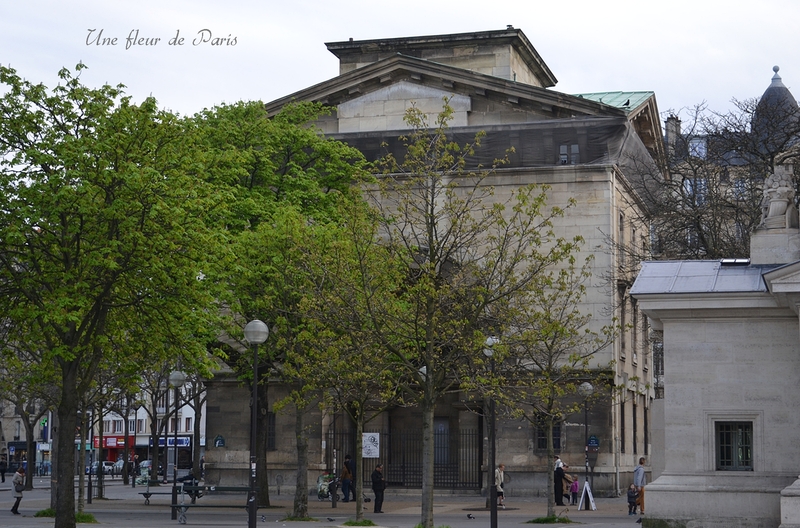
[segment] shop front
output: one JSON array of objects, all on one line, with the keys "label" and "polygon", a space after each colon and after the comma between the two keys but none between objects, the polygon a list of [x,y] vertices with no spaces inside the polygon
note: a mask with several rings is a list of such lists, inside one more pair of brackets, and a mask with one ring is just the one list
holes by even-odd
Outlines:
[{"label": "shop front", "polygon": [[28,453],[27,452],[27,442],[23,441],[7,441],[8,461],[8,466],[7,473],[14,473],[21,464],[27,470]]},{"label": "shop front", "polygon": [[[175,457],[176,448],[176,439],[177,441],[177,469],[187,469],[191,468],[192,462],[192,436],[175,436],[159,437],[159,451],[162,457],[166,456],[168,462],[166,465],[169,476],[172,474]],[[152,448],[152,438],[150,444]]]},{"label": "shop front", "polygon": [[[122,459],[124,455],[125,443],[125,436],[102,436],[103,455],[102,460],[115,461]],[[133,460],[135,441],[135,435],[128,435],[129,459]],[[100,437],[96,436],[93,439],[93,446],[96,450],[100,448]]]}]

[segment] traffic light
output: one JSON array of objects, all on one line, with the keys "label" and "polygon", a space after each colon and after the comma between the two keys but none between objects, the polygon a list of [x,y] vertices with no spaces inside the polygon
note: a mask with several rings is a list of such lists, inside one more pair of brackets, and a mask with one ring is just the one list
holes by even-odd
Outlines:
[{"label": "traffic light", "polygon": [[40,424],[43,428],[44,427],[46,426],[48,421],[47,417],[43,417],[41,420]]}]

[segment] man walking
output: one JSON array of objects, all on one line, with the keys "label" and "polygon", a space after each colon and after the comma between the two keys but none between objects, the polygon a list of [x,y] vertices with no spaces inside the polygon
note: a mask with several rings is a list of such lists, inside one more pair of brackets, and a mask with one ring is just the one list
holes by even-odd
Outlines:
[{"label": "man walking", "polygon": [[8,468],[7,464],[7,460],[6,459],[4,454],[0,460],[0,476],[2,479],[3,484],[5,481],[5,474]]},{"label": "man walking", "polygon": [[636,502],[639,506],[641,514],[645,514],[645,503],[644,498],[645,494],[646,478],[644,465],[646,460],[643,456],[639,460],[639,464],[634,471],[634,481],[633,483],[636,487],[638,491],[638,497]]},{"label": "man walking", "polygon": [[384,498],[385,482],[384,476],[382,472],[383,466],[379,463],[376,467],[371,476],[372,484],[372,489],[375,494],[374,513],[383,513],[382,506]]}]

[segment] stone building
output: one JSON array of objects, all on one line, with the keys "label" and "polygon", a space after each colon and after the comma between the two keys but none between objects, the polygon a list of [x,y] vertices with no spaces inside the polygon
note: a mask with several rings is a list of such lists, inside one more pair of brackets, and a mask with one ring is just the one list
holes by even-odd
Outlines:
[{"label": "stone building", "polygon": [[[646,526],[787,528],[800,526],[800,446],[793,436],[800,424],[794,405],[800,397],[800,341],[798,337],[798,314],[800,310],[800,237],[792,166],[779,164],[764,182],[763,218],[751,236],[750,257],[717,260],[644,262],[631,293],[656,330],[663,331],[665,395],[656,406],[658,417],[654,435],[653,473],[657,478],[646,486]],[[778,78],[761,99],[797,107],[797,103]]]},{"label": "stone building", "polygon": [[[664,153],[656,99],[652,92],[604,92],[570,95],[551,90],[557,79],[522,31],[509,26],[503,30],[470,33],[327,43],[327,47],[340,61],[340,75],[267,104],[268,111],[274,114],[290,101],[317,101],[332,108],[332,113],[315,123],[324,134],[359,148],[370,159],[377,159],[389,150],[402,155],[400,136],[409,129],[403,118],[412,103],[433,118],[441,111],[445,97],[454,111],[449,131],[457,141],[471,139],[479,130],[486,133],[474,162],[488,164],[514,146],[509,162],[487,180],[501,201],[517,188],[532,183],[550,185],[549,205],[562,205],[572,198],[578,202],[556,225],[557,234],[570,238],[580,233],[586,240],[582,256],[594,254],[594,278],[583,311],[593,314],[594,329],[607,325],[615,315],[627,328],[612,346],[597,354],[596,365],[613,365],[608,377],[620,389],[591,405],[586,424],[583,412],[567,417],[554,434],[558,452],[575,473],[583,473],[585,435],[595,436],[600,446],[593,479],[597,494],[616,494],[630,482],[637,457],[650,454],[651,360],[644,319],[628,293],[634,277],[621,246],[647,246],[648,228],[635,222],[644,206],[626,176],[630,158],[654,160]],[[455,395],[441,401],[436,413],[436,488],[478,490],[485,486],[486,434],[482,417],[465,406],[463,396]],[[506,464],[507,495],[543,494],[552,463],[545,459],[546,440],[541,431],[525,422],[510,421],[499,424],[497,437],[498,459]],[[391,487],[420,487],[419,410],[399,407],[385,413],[382,419],[368,425],[380,435],[380,455]],[[311,417],[316,424],[310,444],[310,482],[354,446],[350,425],[342,415]],[[243,436],[247,430],[246,390],[218,378],[209,384],[208,438],[233,420]],[[294,483],[293,418],[289,415],[274,415],[274,453],[268,453],[271,487],[281,481],[285,487]],[[233,466],[223,464],[226,458],[241,462],[248,445],[244,436],[228,443],[224,454],[208,447],[206,465],[235,480]],[[376,459],[365,459],[364,475],[368,476]]]}]

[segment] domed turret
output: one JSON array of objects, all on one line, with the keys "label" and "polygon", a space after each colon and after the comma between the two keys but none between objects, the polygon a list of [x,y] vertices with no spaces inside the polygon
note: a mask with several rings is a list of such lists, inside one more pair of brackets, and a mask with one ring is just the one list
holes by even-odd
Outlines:
[{"label": "domed turret", "polygon": [[773,70],[775,72],[770,85],[766,90],[759,101],[753,114],[752,127],[754,134],[758,137],[764,152],[776,154],[792,145],[796,140],[800,127],[798,126],[800,114],[800,109],[797,102],[778,74],[779,67],[774,65]]}]

